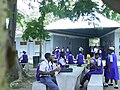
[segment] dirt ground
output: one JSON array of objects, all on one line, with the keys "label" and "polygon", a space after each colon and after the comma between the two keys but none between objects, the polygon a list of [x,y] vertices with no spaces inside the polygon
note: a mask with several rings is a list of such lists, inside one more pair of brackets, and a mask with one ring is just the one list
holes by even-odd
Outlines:
[{"label": "dirt ground", "polygon": [[[29,75],[33,76],[30,78],[31,77],[27,78],[29,77],[22,79],[24,80],[20,83],[21,84],[17,86],[19,87],[13,88],[8,89],[11,90],[32,90],[32,84],[36,79],[35,78],[35,74],[36,68],[34,68],[31,66],[30,65],[30,69],[28,73],[29,73]],[[108,88],[104,88],[104,90],[116,90],[112,87],[106,87]],[[84,88],[80,89],[83,90],[87,90],[86,86],[87,88],[87,83],[86,83]],[[120,80],[119,83],[119,89],[115,89],[118,90],[120,89]],[[119,67],[119,74],[120,72],[120,65]]]},{"label": "dirt ground", "polygon": [[36,68],[33,68],[31,65],[30,68],[28,72],[28,74],[32,77],[28,77],[24,78],[22,82],[20,83],[19,84],[17,87],[11,88],[8,90],[32,90],[32,84],[36,79],[35,78],[35,74]]}]

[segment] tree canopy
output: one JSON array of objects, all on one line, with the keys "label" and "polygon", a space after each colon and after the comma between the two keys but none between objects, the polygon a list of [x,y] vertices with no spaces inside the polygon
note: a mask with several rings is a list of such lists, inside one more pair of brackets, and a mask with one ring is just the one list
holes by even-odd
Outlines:
[{"label": "tree canopy", "polygon": [[[45,39],[47,35],[47,39],[48,38],[48,34],[46,30],[45,29],[45,20],[49,18],[47,18],[45,17],[49,15],[53,15],[53,16],[60,19],[61,18],[68,18],[73,21],[77,21],[80,17],[83,17],[83,20],[85,15],[86,16],[90,16],[86,19],[85,20],[87,21],[94,22],[94,20],[96,20],[100,21],[99,17],[96,16],[95,13],[99,13],[110,19],[118,21],[120,20],[120,15],[112,10],[104,4],[99,2],[99,0],[29,0],[31,1],[38,2],[39,4],[39,11],[40,15],[39,18],[32,20],[28,22],[27,21],[27,25],[23,35],[23,38],[27,40],[28,39],[30,38],[28,37],[33,37],[31,38],[35,39],[39,37],[39,39]],[[28,3],[31,3],[30,6],[32,9],[32,3],[30,2]]]}]

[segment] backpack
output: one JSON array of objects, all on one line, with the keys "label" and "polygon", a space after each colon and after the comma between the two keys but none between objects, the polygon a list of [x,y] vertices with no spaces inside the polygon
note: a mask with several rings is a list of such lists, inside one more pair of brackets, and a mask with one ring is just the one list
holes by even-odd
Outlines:
[{"label": "backpack", "polygon": [[[40,74],[39,70],[40,66],[40,64],[39,62],[36,70],[36,80],[39,81],[40,79]],[[41,60],[41,62],[43,61],[45,60]]]}]

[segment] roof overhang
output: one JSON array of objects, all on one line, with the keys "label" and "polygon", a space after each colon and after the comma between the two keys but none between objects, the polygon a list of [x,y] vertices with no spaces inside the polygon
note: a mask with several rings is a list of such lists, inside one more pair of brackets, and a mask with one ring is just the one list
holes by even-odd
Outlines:
[{"label": "roof overhang", "polygon": [[88,28],[74,29],[56,29],[48,30],[49,32],[62,34],[71,35],[83,37],[92,38],[96,37],[100,37],[106,34],[119,28],[120,27],[106,27],[104,28]]}]

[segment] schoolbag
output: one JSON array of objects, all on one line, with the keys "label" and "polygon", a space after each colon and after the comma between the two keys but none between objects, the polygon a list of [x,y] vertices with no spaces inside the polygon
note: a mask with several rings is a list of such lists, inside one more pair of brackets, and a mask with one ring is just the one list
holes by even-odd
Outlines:
[{"label": "schoolbag", "polygon": [[[39,62],[36,70],[36,80],[39,81],[40,79],[40,74],[39,70],[40,66],[40,64]],[[41,62],[43,61],[45,60],[41,60]]]}]

